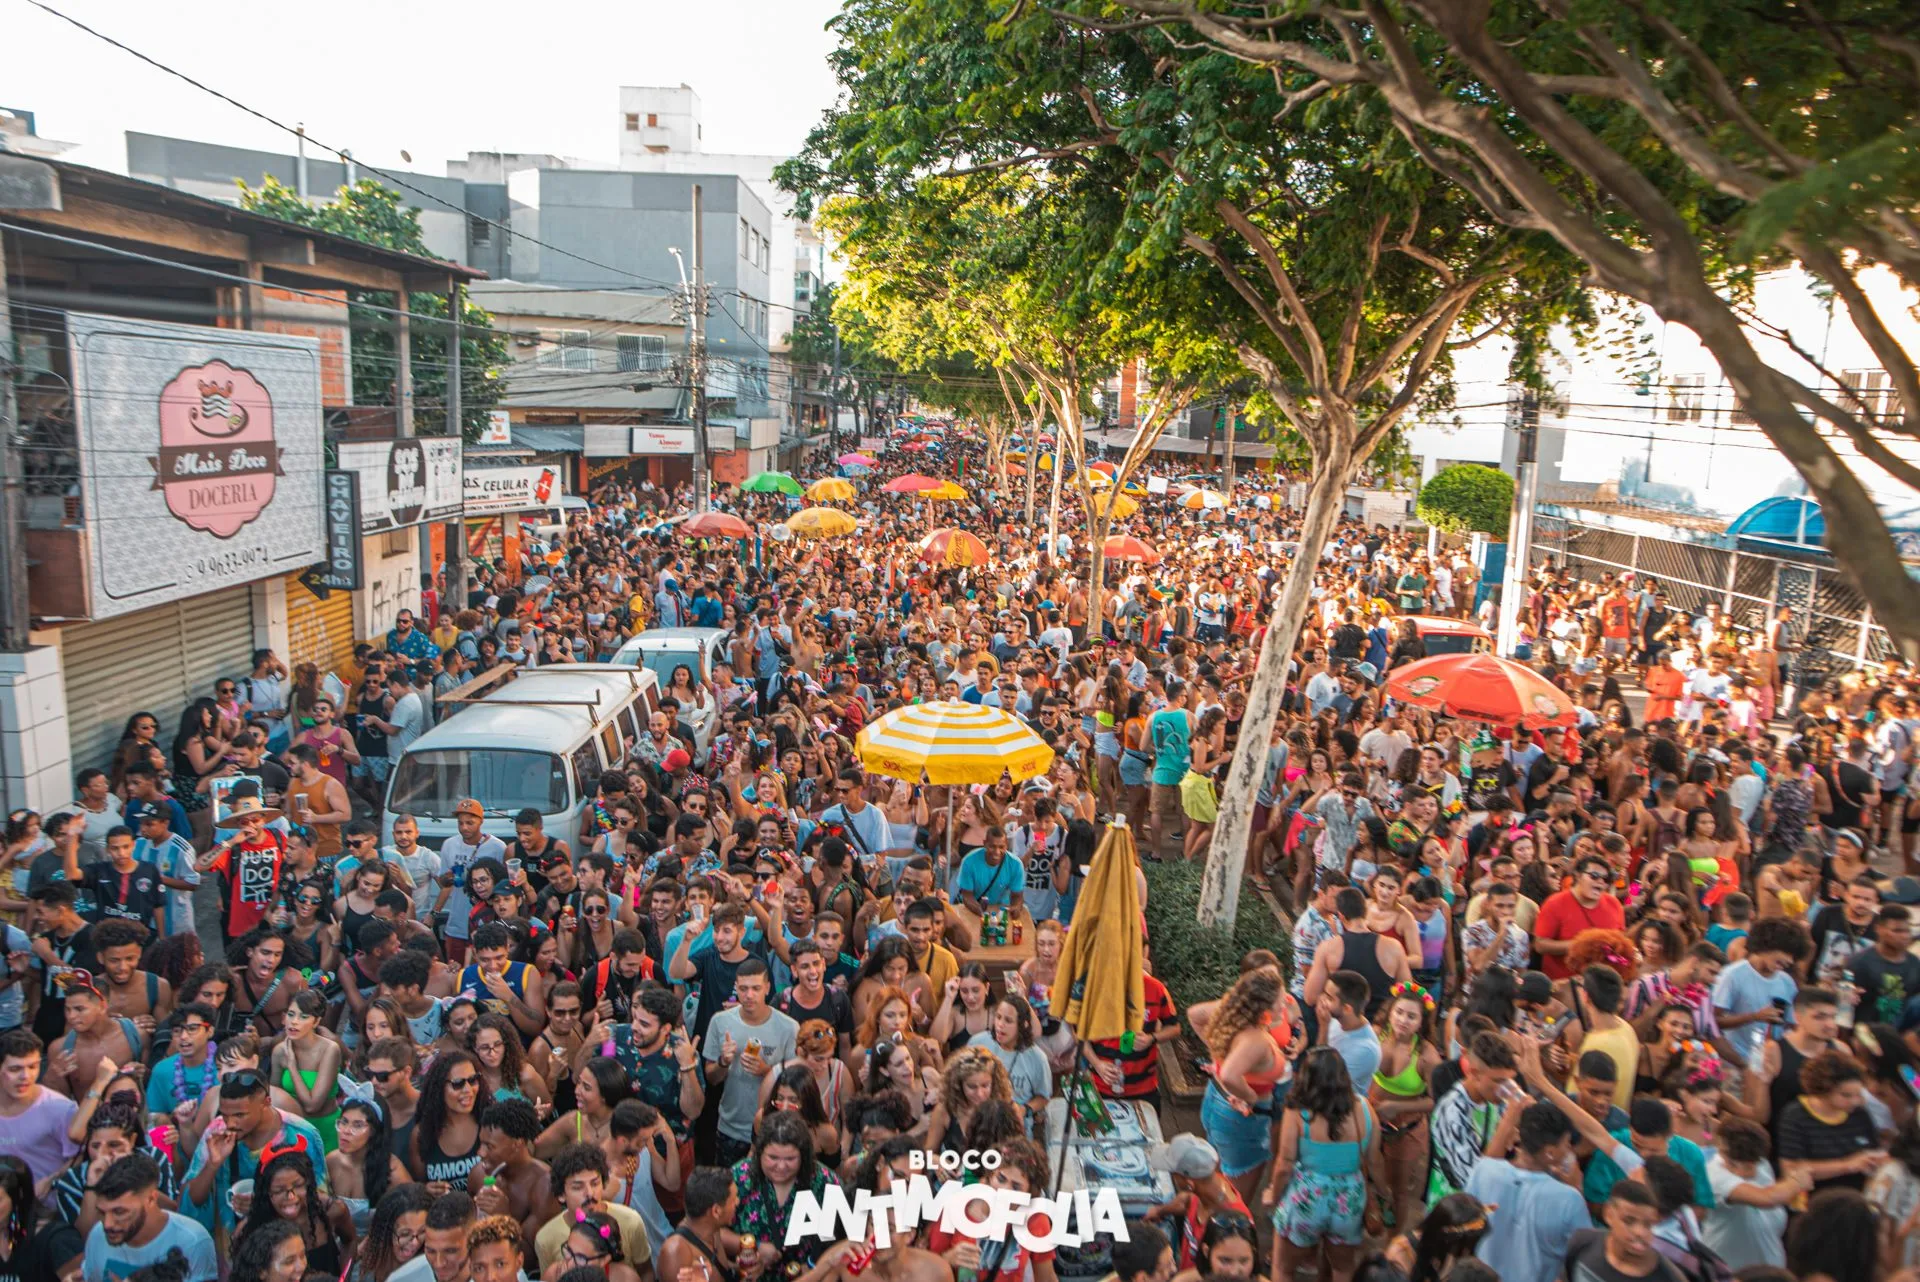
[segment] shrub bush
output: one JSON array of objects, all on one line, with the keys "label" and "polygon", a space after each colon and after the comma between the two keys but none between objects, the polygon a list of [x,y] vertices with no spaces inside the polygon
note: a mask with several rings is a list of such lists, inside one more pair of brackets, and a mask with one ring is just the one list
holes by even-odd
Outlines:
[{"label": "shrub bush", "polygon": [[1183,1013],[1194,1003],[1216,999],[1237,979],[1239,958],[1251,949],[1266,948],[1278,955],[1290,975],[1292,966],[1290,928],[1282,926],[1263,898],[1249,885],[1243,887],[1240,908],[1233,932],[1199,926],[1195,919],[1205,865],[1175,860],[1158,864],[1144,863],[1149,888],[1146,915],[1153,948],[1153,973],[1167,985],[1178,1009]]},{"label": "shrub bush", "polygon": [[1420,490],[1414,510],[1422,521],[1447,533],[1485,532],[1497,539],[1506,539],[1514,494],[1514,479],[1498,469],[1476,464],[1457,464],[1441,470]]}]

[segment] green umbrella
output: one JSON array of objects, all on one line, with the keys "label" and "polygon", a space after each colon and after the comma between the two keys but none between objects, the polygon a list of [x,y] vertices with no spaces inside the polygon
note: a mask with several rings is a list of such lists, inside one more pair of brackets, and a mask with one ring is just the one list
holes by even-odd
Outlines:
[{"label": "green umbrella", "polygon": [[745,492],[758,493],[784,493],[792,495],[800,495],[804,493],[804,486],[790,475],[780,472],[763,472],[754,475],[740,485],[740,489]]}]

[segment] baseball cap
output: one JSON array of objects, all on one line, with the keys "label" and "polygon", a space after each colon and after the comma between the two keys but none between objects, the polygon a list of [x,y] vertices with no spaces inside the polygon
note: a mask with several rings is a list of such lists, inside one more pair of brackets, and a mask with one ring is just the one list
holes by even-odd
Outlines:
[{"label": "baseball cap", "polygon": [[1202,1137],[1185,1132],[1163,1144],[1155,1145],[1149,1155],[1149,1164],[1152,1169],[1190,1179],[1201,1179],[1211,1175],[1220,1168],[1218,1151]]},{"label": "baseball cap", "polygon": [[455,816],[468,815],[484,818],[485,812],[483,805],[477,799],[467,798],[457,803],[454,809]]},{"label": "baseball cap", "polygon": [[1554,990],[1552,980],[1543,971],[1527,970],[1520,975],[1516,997],[1520,1000],[1538,1003],[1546,1002],[1552,998]]},{"label": "baseball cap", "polygon": [[683,749],[674,749],[666,754],[661,763],[663,769],[669,773],[687,767],[691,763],[690,755]]}]

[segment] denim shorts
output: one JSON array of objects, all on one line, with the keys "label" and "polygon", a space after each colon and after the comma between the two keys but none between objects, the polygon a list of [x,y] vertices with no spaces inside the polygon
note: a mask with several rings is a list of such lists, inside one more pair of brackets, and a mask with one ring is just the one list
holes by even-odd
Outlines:
[{"label": "denim shorts", "polygon": [[1216,1083],[1209,1080],[1200,1112],[1207,1139],[1219,1154],[1221,1172],[1231,1178],[1253,1171],[1272,1158],[1271,1131],[1273,1117],[1264,1111],[1243,1116],[1229,1104],[1226,1095]]}]

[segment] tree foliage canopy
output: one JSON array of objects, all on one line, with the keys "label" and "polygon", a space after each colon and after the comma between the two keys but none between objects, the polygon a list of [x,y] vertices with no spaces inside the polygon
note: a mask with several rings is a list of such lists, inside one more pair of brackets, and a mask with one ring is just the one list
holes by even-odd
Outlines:
[{"label": "tree foliage canopy", "polygon": [[1485,532],[1502,541],[1507,537],[1515,488],[1514,479],[1503,471],[1478,464],[1464,463],[1443,468],[1423,486],[1416,500],[1415,514],[1429,525],[1449,533]]},{"label": "tree foliage canopy", "polygon": [[[417,256],[433,257],[422,236],[418,211],[405,205],[398,193],[368,178],[340,189],[332,203],[312,204],[269,175],[258,189],[240,183],[243,209]],[[421,323],[410,325],[409,340],[415,400],[414,430],[421,435],[446,434],[448,299],[437,293],[409,293],[408,309]],[[460,338],[462,435],[467,441],[477,440],[504,390],[499,376],[509,360],[507,337],[494,329],[490,312],[463,297]],[[356,405],[394,404],[395,342],[392,315],[376,309],[395,307],[395,296],[390,292],[349,290],[352,392]]]}]

